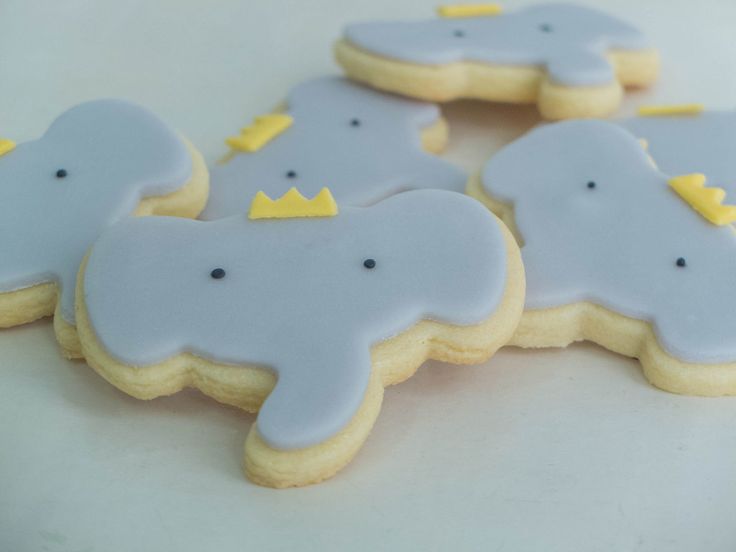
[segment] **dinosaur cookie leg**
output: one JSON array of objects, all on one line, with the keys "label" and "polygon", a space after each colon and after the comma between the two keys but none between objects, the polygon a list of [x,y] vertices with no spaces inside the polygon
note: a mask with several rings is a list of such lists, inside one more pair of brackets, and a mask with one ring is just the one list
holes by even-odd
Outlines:
[{"label": "dinosaur cookie leg", "polygon": [[74,325],[74,284],[78,268],[86,250],[105,228],[130,215],[160,214],[194,217],[204,208],[208,193],[208,173],[202,157],[192,146],[145,109],[123,101],[101,100],[82,104],[63,113],[40,139],[20,144],[0,156],[0,176],[4,183],[0,195],[3,212],[0,218],[0,232],[3,254],[0,260],[0,328],[20,325],[53,314],[55,331],[64,355],[71,358],[79,357],[81,352]]},{"label": "dinosaur cookie leg", "polygon": [[432,359],[459,364],[474,364],[484,361],[503,345],[509,338],[504,321],[513,316],[514,305],[523,291],[523,269],[520,262],[511,261],[516,278],[510,281],[503,304],[497,314],[483,323],[470,328],[460,328],[429,322],[422,322],[406,333],[377,345],[372,351],[373,366],[369,383],[362,404],[348,426],[324,443],[296,451],[285,451],[269,447],[256,430],[251,430],[245,445],[245,471],[250,479],[260,484],[275,487],[289,487],[319,482],[334,475],[352,459],[367,438],[379,413],[385,387],[408,379],[425,360]]},{"label": "dinosaur cookie leg", "polygon": [[618,314],[593,303],[585,302],[561,307],[525,311],[517,331],[510,344],[521,348],[565,347],[571,343],[584,340],[594,342],[616,353],[638,359],[647,380],[654,385],[669,392],[690,395],[711,396],[736,395],[736,362],[704,363],[686,362],[668,353],[660,344],[650,324],[640,320]]},{"label": "dinosaur cookie leg", "polygon": [[[207,222],[152,217],[127,221],[111,229],[95,244],[80,271],[77,284],[77,324],[84,355],[90,365],[115,386],[136,397],[149,399],[193,386],[217,400],[260,414],[246,441],[244,467],[249,479],[274,488],[305,485],[328,479],[348,463],[366,440],[380,409],[384,386],[405,381],[427,358],[463,364],[484,361],[512,337],[522,311],[524,274],[519,251],[508,229],[478,203],[457,193],[430,190],[401,193],[367,208],[335,208],[326,191],[310,202],[292,193],[279,202],[257,195],[249,218],[241,215]],[[268,216],[286,216],[301,203],[299,219],[278,220]]]}]

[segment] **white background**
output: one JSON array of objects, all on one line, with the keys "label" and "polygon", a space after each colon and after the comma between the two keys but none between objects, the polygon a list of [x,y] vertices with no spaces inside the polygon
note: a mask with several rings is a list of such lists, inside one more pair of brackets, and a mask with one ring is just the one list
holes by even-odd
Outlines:
[{"label": "white background", "polygon": [[[217,404],[192,391],[146,403],[122,395],[81,363],[61,360],[51,326],[47,321],[0,333],[0,551],[79,552],[233,550],[348,550],[629,551],[736,551],[736,398],[708,399],[676,396],[654,389],[644,381],[637,362],[615,356],[593,345],[578,345],[563,351],[504,350],[483,367],[456,367],[429,362],[408,382],[387,391],[383,411],[369,440],[351,466],[323,485],[279,492],[251,485],[240,472],[242,445],[254,417]],[[385,0],[236,1],[217,0],[57,1],[1,0],[0,5],[0,135],[21,141],[38,137],[57,114],[84,99],[117,96],[145,104],[189,137],[212,162],[225,151],[222,140],[256,115],[270,109],[299,80],[337,71],[329,47],[348,20],[432,16],[435,1]],[[643,102],[701,102],[713,108],[732,108],[736,102],[736,1],[591,1],[640,25],[662,49],[663,77],[653,90],[629,95],[621,114],[631,114]],[[445,156],[470,171],[478,169],[488,155],[538,122],[534,109],[463,102],[445,106],[452,138]],[[507,9],[527,3],[507,1]]]}]

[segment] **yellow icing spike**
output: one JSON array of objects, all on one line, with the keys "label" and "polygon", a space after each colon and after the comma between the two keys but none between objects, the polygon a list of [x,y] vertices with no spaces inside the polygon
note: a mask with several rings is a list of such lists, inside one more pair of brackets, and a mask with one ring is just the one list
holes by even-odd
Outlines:
[{"label": "yellow icing spike", "polygon": [[469,4],[445,5],[437,7],[437,13],[440,17],[449,18],[478,17],[479,16],[495,16],[501,14],[503,10],[501,4],[489,3],[483,4]]},{"label": "yellow icing spike", "polygon": [[689,115],[695,115],[700,114],[704,109],[704,105],[692,103],[690,104],[668,105],[648,105],[640,106],[637,113],[641,116],[652,116]]},{"label": "yellow icing spike", "polygon": [[675,177],[669,180],[669,184],[689,205],[710,222],[720,226],[730,224],[736,221],[736,205],[722,205],[726,193],[723,189],[714,187],[705,187],[706,177],[702,174],[691,174]]},{"label": "yellow icing spike", "polygon": [[16,143],[10,139],[6,139],[0,138],[0,156],[1,156],[11,151],[16,148]]},{"label": "yellow icing spike", "polygon": [[331,217],[338,214],[338,207],[329,189],[325,187],[311,200],[307,199],[293,186],[281,198],[273,200],[260,190],[256,195],[251,204],[249,215],[249,219],[280,218],[319,217]]},{"label": "yellow icing spike", "polygon": [[274,113],[256,117],[252,125],[248,127],[243,128],[239,136],[231,137],[226,139],[226,144],[235,150],[247,152],[253,152],[257,151],[270,141],[290,127],[293,123],[293,119],[290,115],[279,113]]}]

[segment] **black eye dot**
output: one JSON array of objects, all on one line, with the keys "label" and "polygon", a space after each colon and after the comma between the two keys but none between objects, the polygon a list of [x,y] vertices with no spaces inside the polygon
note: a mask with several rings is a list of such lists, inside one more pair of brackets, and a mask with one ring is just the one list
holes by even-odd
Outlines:
[{"label": "black eye dot", "polygon": [[589,181],[587,184],[587,188],[592,189],[596,188],[596,183],[593,181]]},{"label": "black eye dot", "polygon": [[68,174],[66,170],[64,169],[58,169],[55,174],[57,178],[65,178],[67,175]]},{"label": "black eye dot", "polygon": [[685,258],[681,257],[676,260],[676,266],[679,267],[686,267],[687,264]]},{"label": "black eye dot", "polygon": [[371,269],[375,268],[376,264],[375,260],[371,258],[369,258],[364,260],[363,265],[366,269]]},{"label": "black eye dot", "polygon": [[296,171],[292,170],[288,170],[290,171],[286,172],[286,177],[292,179],[297,177],[297,175]]},{"label": "black eye dot", "polygon": [[465,32],[462,30],[458,29],[453,32],[453,34],[454,36],[459,38],[465,36]]},{"label": "black eye dot", "polygon": [[548,33],[552,32],[553,30],[552,26],[548,24],[544,23],[539,25],[539,29],[541,32]]},{"label": "black eye dot", "polygon": [[353,118],[350,122],[350,125],[354,127],[357,127],[361,125],[361,120],[357,118]]},{"label": "black eye dot", "polygon": [[225,277],[226,273],[224,269],[222,268],[216,268],[211,271],[210,276],[214,279],[221,279]]}]

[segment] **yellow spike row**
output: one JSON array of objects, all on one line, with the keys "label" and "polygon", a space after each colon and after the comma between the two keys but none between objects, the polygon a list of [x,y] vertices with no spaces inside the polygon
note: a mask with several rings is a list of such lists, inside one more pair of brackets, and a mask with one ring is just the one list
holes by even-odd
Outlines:
[{"label": "yellow spike row", "polygon": [[723,189],[715,187],[705,187],[706,178],[704,174],[694,174],[678,176],[670,179],[669,184],[676,192],[683,199],[696,211],[710,222],[720,226],[730,224],[736,221],[736,205],[722,205],[726,193]]},{"label": "yellow spike row", "polygon": [[293,186],[281,198],[274,200],[261,191],[257,193],[252,201],[249,213],[249,219],[282,218],[317,217],[331,217],[338,214],[338,207],[331,193],[328,188],[322,188],[318,194],[309,201]]},{"label": "yellow spike row", "polygon": [[16,147],[16,143],[10,139],[6,139],[0,138],[0,156],[10,152]]},{"label": "yellow spike row", "polygon": [[293,123],[293,119],[290,115],[279,113],[274,113],[256,117],[252,125],[248,127],[243,128],[239,136],[230,137],[226,139],[226,144],[235,150],[247,152],[253,152],[257,151],[270,141],[290,127]]},{"label": "yellow spike row", "polygon": [[469,4],[445,5],[437,7],[437,13],[440,17],[447,18],[461,18],[485,16],[495,16],[501,14],[503,10],[501,4],[491,3],[486,3],[482,4]]},{"label": "yellow spike row", "polygon": [[704,106],[701,104],[692,103],[690,104],[668,105],[648,105],[640,106],[637,113],[641,116],[653,117],[660,116],[683,115],[698,115],[704,110]]}]

